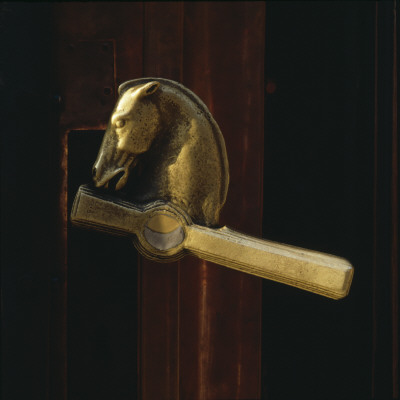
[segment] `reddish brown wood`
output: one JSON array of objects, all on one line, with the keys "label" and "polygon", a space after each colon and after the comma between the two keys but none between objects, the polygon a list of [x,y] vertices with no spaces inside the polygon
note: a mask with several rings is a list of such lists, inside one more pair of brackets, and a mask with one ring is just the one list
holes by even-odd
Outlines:
[{"label": "reddish brown wood", "polygon": [[[230,187],[221,222],[246,233],[260,235],[262,208],[263,113],[264,66],[262,53],[264,46],[264,5],[253,3],[189,3],[185,7],[184,83],[204,100],[221,128],[225,139],[230,165]],[[260,280],[213,264],[195,260],[187,261],[181,272],[181,359],[181,399],[197,398],[202,399],[255,399],[260,397],[260,345],[261,289]]]},{"label": "reddish brown wood", "polygon": [[[143,260],[141,272],[141,370],[142,398],[147,400],[163,398],[186,399],[259,399],[260,379],[260,301],[261,291],[260,280],[213,264],[188,257],[175,264],[161,265]],[[231,179],[229,195],[222,218],[222,222],[248,233],[260,234],[262,205],[263,91],[264,7],[262,3],[213,4],[209,3],[179,4],[175,3],[151,4],[145,5],[145,74],[165,77],[181,81],[203,99],[219,123],[227,144]]]},{"label": "reddish brown wood", "polygon": [[[62,174],[60,194],[63,226],[66,226],[66,136],[69,129],[104,129],[116,93],[117,85],[123,81],[141,76],[159,76],[183,82],[204,100],[220,125],[226,139],[230,163],[231,182],[229,196],[221,221],[248,233],[259,234],[261,225],[263,122],[263,86],[264,5],[260,3],[210,4],[157,3],[135,4],[61,4],[56,7],[60,49],[58,59],[64,61],[59,66],[60,93],[65,105],[62,117]],[[140,327],[139,342],[140,392],[143,399],[172,398],[176,399],[247,398],[259,398],[260,381],[260,301],[261,289],[259,280],[197,259],[187,258],[178,263],[158,264],[142,259],[140,271]],[[79,96],[85,82],[91,111],[81,115],[75,106],[83,101]],[[87,64],[96,64],[95,58],[103,67],[89,76]],[[82,52],[68,60],[66,52],[72,50],[71,44]],[[106,47],[114,52],[114,66],[109,61]],[[104,87],[111,87],[114,96],[105,97]],[[109,16],[118,15],[118,22]],[[87,63],[82,58],[91,56]]]},{"label": "reddish brown wood", "polygon": [[[12,182],[11,208],[6,210],[6,230],[11,251],[21,252],[20,233],[12,220],[13,213],[22,203],[15,182],[22,182],[27,169],[35,165],[34,154],[41,154],[39,187],[31,182],[22,184],[30,195],[28,209],[33,216],[24,231],[30,242],[24,245],[26,255],[10,260],[12,283],[5,283],[4,300],[7,324],[19,331],[11,343],[19,347],[16,360],[7,335],[5,367],[17,376],[29,376],[19,388],[17,378],[7,385],[6,393],[25,392],[32,387],[32,397],[67,400],[67,186],[67,140],[71,129],[103,129],[115,102],[118,83],[142,76],[161,76],[181,81],[204,100],[217,120],[226,139],[231,171],[231,190],[220,222],[248,233],[260,234],[261,213],[264,26],[264,5],[260,3],[58,3],[54,7],[56,95],[60,95],[61,130],[49,129],[53,136],[44,136],[47,128],[26,129],[24,135],[18,112],[12,115],[7,149],[15,150],[24,163],[17,165],[11,163],[8,181]],[[141,267],[141,355],[140,359],[142,398],[209,399],[259,398],[260,280],[191,258],[173,264],[154,264],[144,260]],[[396,7],[398,2],[378,2],[376,49],[375,81],[376,85],[375,174],[375,230],[373,352],[373,398],[399,398],[398,297],[398,193],[397,78]],[[31,38],[24,42],[26,20],[31,24],[51,17],[25,11],[21,20],[21,9],[8,5],[2,12],[18,24],[9,39],[17,54],[30,46],[37,49],[19,55],[17,72],[22,76],[34,77],[32,70],[25,76],[19,67],[29,57],[29,69],[38,67],[32,60],[41,47]],[[31,104],[27,109],[31,126],[45,121],[46,109],[35,104],[48,102],[47,87],[35,95],[43,75],[24,92],[19,85],[16,105]],[[59,203],[58,214],[45,217],[48,198]],[[37,326],[25,337],[20,328]],[[40,267],[24,266],[21,260],[29,264],[39,259]],[[48,165],[52,159],[59,170],[54,173]],[[37,225],[44,231],[52,233],[37,234]],[[36,30],[43,31],[43,25],[38,23]],[[7,160],[16,158],[7,151]],[[43,44],[44,34],[36,37]],[[365,267],[359,265],[360,278]],[[124,399],[122,392],[113,394]],[[50,69],[44,60],[43,69]],[[112,88],[109,95],[104,88]],[[56,198],[50,193],[57,190]]]},{"label": "reddish brown wood", "polygon": [[61,124],[68,129],[104,129],[117,97],[117,89],[119,84],[125,81],[142,75],[142,18],[143,8],[141,3],[60,3],[55,8],[55,18],[57,30],[57,51],[58,71],[57,82],[63,105],[63,111],[61,115]]},{"label": "reddish brown wood", "polygon": [[58,164],[60,167],[58,181],[59,214],[58,229],[60,246],[58,264],[60,283],[54,290],[52,307],[53,311],[50,333],[54,338],[50,346],[50,379],[51,397],[55,399],[67,399],[67,393],[67,233],[68,217],[67,212],[68,174],[68,135],[71,129],[104,129],[116,99],[118,84],[128,79],[142,75],[142,3],[136,3],[61,3],[54,6],[54,24],[56,32],[55,71],[56,93],[60,103],[60,123]]},{"label": "reddish brown wood", "polygon": [[264,5],[256,3],[237,2],[229,4],[220,3],[216,4],[198,3],[185,5],[185,37],[183,82],[205,101],[218,123],[225,139],[230,166],[230,182],[227,201],[223,211],[221,222],[250,234],[260,234],[262,210],[263,128],[264,70]]},{"label": "reddish brown wood", "polygon": [[[140,333],[139,366],[140,398],[148,400],[164,398],[179,399],[179,337],[178,333],[179,325],[179,286],[180,262],[161,264],[142,258],[140,265]],[[182,37],[183,3],[145,3],[144,8],[144,76],[162,77],[174,80],[180,81],[182,72]]]},{"label": "reddish brown wood", "polygon": [[144,5],[144,26],[145,26],[143,39],[144,43],[144,74],[147,76],[161,77],[178,81],[181,81],[182,77],[183,45],[183,3],[169,2],[153,2]]}]

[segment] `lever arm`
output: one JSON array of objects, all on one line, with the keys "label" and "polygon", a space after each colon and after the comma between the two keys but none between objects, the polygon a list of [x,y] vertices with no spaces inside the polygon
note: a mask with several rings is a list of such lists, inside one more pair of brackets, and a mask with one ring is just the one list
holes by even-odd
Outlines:
[{"label": "lever arm", "polygon": [[331,255],[266,240],[259,239],[236,232],[226,227],[218,229],[212,229],[197,225],[190,225],[187,230],[187,236],[184,247],[193,254],[203,259],[237,270],[264,278],[280,282],[335,299],[339,299],[346,296],[349,291],[353,274],[353,268],[347,260]]},{"label": "lever arm", "polygon": [[174,205],[163,201],[155,201],[145,205],[136,205],[111,196],[99,193],[87,186],[81,186],[76,196],[71,214],[71,220],[76,225],[120,235],[133,237],[136,248],[144,255],[159,261],[171,261],[189,253],[206,260],[237,270],[264,278],[280,282],[335,299],[343,298],[348,294],[353,276],[353,268],[347,260],[332,255],[256,238],[234,231],[226,227],[214,229],[194,224],[186,213]]}]

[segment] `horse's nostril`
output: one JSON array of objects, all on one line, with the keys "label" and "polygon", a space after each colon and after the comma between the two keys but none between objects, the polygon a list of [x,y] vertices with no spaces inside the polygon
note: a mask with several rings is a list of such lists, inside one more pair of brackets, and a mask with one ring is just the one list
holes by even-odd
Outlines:
[{"label": "horse's nostril", "polygon": [[95,177],[97,172],[97,168],[95,167],[93,167],[92,172],[92,176]]}]

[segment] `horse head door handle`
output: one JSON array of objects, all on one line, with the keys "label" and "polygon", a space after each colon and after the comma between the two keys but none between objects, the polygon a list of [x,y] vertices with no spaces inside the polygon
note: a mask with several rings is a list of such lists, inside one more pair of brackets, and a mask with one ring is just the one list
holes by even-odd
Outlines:
[{"label": "horse head door handle", "polygon": [[229,178],[227,156],[223,137],[217,124],[205,105],[196,95],[180,84],[171,80],[146,78],[129,81],[120,86],[119,91],[120,97],[112,114],[96,161],[93,168],[93,179],[96,187],[121,189],[126,185],[131,171],[135,176],[131,178],[130,200],[143,203],[158,200],[169,201],[186,211],[196,223],[208,226],[216,224],[227,194]]},{"label": "horse head door handle", "polygon": [[224,140],[219,127],[203,102],[192,92],[177,82],[159,78],[143,78],[126,82],[119,87],[119,98],[111,116],[93,171],[94,188],[88,185],[80,187],[75,199],[71,215],[72,222],[83,227],[102,230],[115,234],[131,236],[136,247],[145,256],[158,261],[168,261],[177,259],[189,253],[234,269],[301,288],[318,294],[337,299],[346,296],[350,288],[354,267],[346,260],[335,256],[255,238],[234,231],[226,227],[217,227],[220,212],[226,198],[229,183],[228,162]]}]

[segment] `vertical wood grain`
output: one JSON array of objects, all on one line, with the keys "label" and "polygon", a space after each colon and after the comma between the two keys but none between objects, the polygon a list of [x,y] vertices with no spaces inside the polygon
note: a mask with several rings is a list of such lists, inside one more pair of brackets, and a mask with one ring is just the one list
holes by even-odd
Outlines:
[{"label": "vertical wood grain", "polygon": [[[260,395],[260,348],[261,280],[187,256],[178,263],[162,265],[143,260],[141,270],[141,393],[144,400],[164,398],[185,399],[257,399]],[[160,76],[180,81],[202,98],[214,116],[224,135],[230,162],[230,189],[221,222],[251,234],[260,234],[262,202],[263,97],[264,5],[260,3],[193,3],[150,3],[145,5],[144,70],[146,76]]]},{"label": "vertical wood grain", "polygon": [[[231,185],[227,203],[222,218],[222,222],[251,234],[259,234],[261,230],[262,188],[263,106],[264,7],[261,3],[214,4],[210,3],[192,5],[180,3],[139,3],[130,5],[90,4],[59,5],[57,15],[59,38],[62,43],[86,41],[105,41],[113,43],[115,61],[113,94],[115,100],[118,83],[142,76],[158,76],[180,81],[202,97],[220,125],[226,140],[230,162]],[[248,398],[259,398],[260,352],[260,280],[188,257],[178,263],[160,264],[141,259],[139,278],[139,392],[142,399],[171,398],[175,399]],[[63,113],[63,136],[62,143],[66,144],[66,134],[72,129],[104,129],[103,109],[91,110],[82,120]],[[60,82],[64,82],[70,70],[60,65]],[[66,209],[65,189],[61,189],[62,211]],[[61,156],[64,176],[67,167],[65,150]],[[74,101],[68,97],[63,101]]]},{"label": "vertical wood grain", "polygon": [[[142,400],[159,399],[179,399],[179,304],[179,288],[180,262],[162,264],[150,261],[141,256],[140,269],[140,308],[139,343],[140,351],[139,368],[140,380],[139,395]],[[144,4],[144,29],[143,33],[144,49],[143,76],[161,77],[174,80],[181,81],[182,67],[183,4],[172,2],[152,2]]]},{"label": "vertical wood grain", "polygon": [[[243,232],[260,236],[262,216],[263,117],[264,65],[264,4],[238,2],[229,4],[219,3],[190,3],[185,6],[184,84],[200,96],[207,105],[220,127],[225,139],[230,167],[230,183],[227,201],[221,217],[221,223]],[[188,368],[181,368],[181,389],[182,399],[198,398],[203,399],[257,399],[260,395],[261,280],[214,264],[192,259],[191,263],[181,270],[181,363]],[[197,342],[190,340],[194,336]]]},{"label": "vertical wood grain", "polygon": [[[104,130],[117,97],[117,86],[124,81],[142,75],[142,20],[143,8],[141,3],[62,3],[54,5],[54,25],[56,33],[55,54],[55,92],[59,101],[60,125],[56,157],[58,161],[58,185],[56,189],[59,201],[59,213],[55,235],[59,238],[59,254],[57,264],[62,286],[55,291],[52,303],[53,317],[50,329],[54,339],[50,351],[50,376],[51,398],[58,399],[88,397],[121,399],[136,392],[136,334],[131,334],[127,344],[127,335],[136,328],[136,290],[135,263],[136,253],[131,245],[85,233],[68,231],[68,207],[74,194],[73,186],[83,182],[82,177],[90,181],[90,172],[97,150],[99,132],[91,133],[87,130]],[[69,138],[71,130],[80,130],[82,138],[74,134],[73,147],[69,155]],[[119,268],[113,268],[110,258],[114,259]],[[129,282],[121,281],[124,271]],[[79,148],[84,149],[91,148],[79,154]],[[134,308],[127,312],[128,305]],[[107,275],[112,282],[107,282]]]}]

